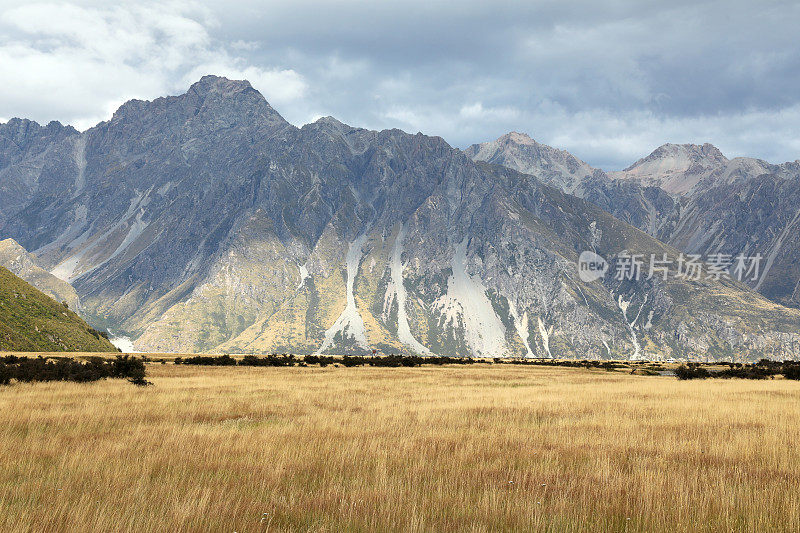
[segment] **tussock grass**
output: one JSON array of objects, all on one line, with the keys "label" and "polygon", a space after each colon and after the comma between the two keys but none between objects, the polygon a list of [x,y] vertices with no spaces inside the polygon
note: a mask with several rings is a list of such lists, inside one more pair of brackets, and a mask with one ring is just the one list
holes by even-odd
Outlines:
[{"label": "tussock grass", "polygon": [[800,384],[787,380],[747,381],[684,381],[595,370],[497,365],[409,368],[279,368],[148,365],[148,375],[156,386],[136,389],[123,382],[15,384],[0,391],[0,531],[501,531],[796,531],[800,522],[800,458]]}]

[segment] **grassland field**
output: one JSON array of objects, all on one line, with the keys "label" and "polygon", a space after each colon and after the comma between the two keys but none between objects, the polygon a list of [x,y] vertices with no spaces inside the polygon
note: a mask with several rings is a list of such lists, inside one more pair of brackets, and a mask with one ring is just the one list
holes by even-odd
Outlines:
[{"label": "grassland field", "polygon": [[138,388],[121,379],[85,384],[57,382],[0,386],[0,532],[146,531],[219,532],[310,531],[796,531],[800,530],[800,382],[788,380],[678,380],[673,377],[637,375],[593,369],[503,365],[461,365],[412,368],[335,367],[211,367],[147,363],[147,377],[155,386]]}]

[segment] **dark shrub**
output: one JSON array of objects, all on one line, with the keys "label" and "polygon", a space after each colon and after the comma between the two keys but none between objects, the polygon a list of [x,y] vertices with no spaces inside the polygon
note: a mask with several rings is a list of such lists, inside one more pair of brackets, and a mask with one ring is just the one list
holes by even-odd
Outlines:
[{"label": "dark shrub", "polygon": [[682,365],[675,369],[675,374],[679,380],[700,379],[704,379],[710,377],[710,373],[704,368],[700,367],[696,365],[688,366]]},{"label": "dark shrub", "polygon": [[713,377],[726,378],[755,379],[767,379],[774,375],[775,371],[755,365],[746,365],[739,368],[731,368],[712,374]]},{"label": "dark shrub", "polygon": [[136,380],[143,380],[146,371],[144,361],[127,355],[120,356],[117,356],[111,364],[111,368],[112,372],[110,377],[129,378]]},{"label": "dark shrub", "polygon": [[296,361],[294,356],[285,354],[280,356],[274,354],[268,356],[259,358],[259,357],[252,355],[245,356],[238,364],[241,366],[262,366],[279,367],[294,366]]},{"label": "dark shrub", "polygon": [[81,382],[91,382],[107,378],[126,378],[132,381],[144,381],[145,371],[144,361],[128,356],[119,356],[113,360],[109,360],[98,357],[93,357],[84,362],[65,357],[53,358],[38,357],[34,359],[25,357],[7,358],[7,362],[0,363],[5,371],[1,374],[9,379],[0,378],[0,384],[8,384],[12,378],[22,382],[64,381]]},{"label": "dark shrub", "polygon": [[796,380],[800,380],[800,364],[796,363],[791,364],[784,364],[783,374],[786,379]]},{"label": "dark shrub", "polygon": [[313,364],[317,364],[321,367],[325,367],[330,364],[333,364],[335,360],[333,357],[329,356],[312,355],[308,355],[304,357],[303,362],[309,365]]},{"label": "dark shrub", "polygon": [[392,354],[384,357],[371,357],[369,363],[371,366],[382,367],[412,367],[419,366],[425,362],[425,359],[417,356],[405,356]]},{"label": "dark shrub", "polygon": [[175,364],[197,365],[212,366],[235,366],[237,361],[229,355],[225,354],[220,356],[196,356],[184,358],[175,358]]}]

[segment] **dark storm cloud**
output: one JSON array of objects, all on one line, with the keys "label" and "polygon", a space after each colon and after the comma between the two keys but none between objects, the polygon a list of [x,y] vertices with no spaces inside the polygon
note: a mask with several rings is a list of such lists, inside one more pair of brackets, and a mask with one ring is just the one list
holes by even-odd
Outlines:
[{"label": "dark storm cloud", "polygon": [[[25,111],[39,119],[60,118],[86,125],[108,113],[118,102],[130,96],[151,97],[180,90],[205,71],[249,78],[290,121],[300,124],[329,114],[349,123],[376,128],[396,127],[442,136],[457,147],[492,139],[510,130],[525,131],[541,141],[569,150],[597,166],[621,168],[664,142],[713,142],[729,155],[750,155],[776,161],[800,159],[797,127],[800,121],[800,51],[795,43],[800,7],[796,2],[408,2],[221,2],[130,5],[110,9],[99,3],[75,4],[70,23],[88,31],[89,37],[72,35],[58,25],[66,16],[47,17],[54,7],[8,5],[0,16],[0,76],[21,68],[12,53],[28,54],[34,67],[22,86],[48,85],[47,66],[72,61],[93,85],[78,83],[63,101],[40,101],[0,88],[0,117]],[[97,41],[123,23],[129,28],[121,42],[108,51]]]}]

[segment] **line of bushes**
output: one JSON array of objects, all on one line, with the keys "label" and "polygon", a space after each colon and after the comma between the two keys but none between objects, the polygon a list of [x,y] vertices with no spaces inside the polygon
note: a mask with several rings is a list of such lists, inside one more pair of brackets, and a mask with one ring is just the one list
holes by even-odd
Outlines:
[{"label": "line of bushes", "polygon": [[372,356],[345,356],[341,358],[322,355],[308,355],[300,357],[285,354],[281,355],[274,354],[262,357],[251,355],[244,356],[239,362],[229,355],[213,356],[195,356],[183,358],[179,357],[174,360],[174,364],[191,365],[218,366],[241,366],[280,367],[318,365],[322,367],[335,364],[340,364],[346,367],[366,366],[383,367],[415,367],[425,365],[472,364],[476,362],[474,359],[449,357],[425,357],[402,355]]},{"label": "line of bushes", "polygon": [[628,368],[630,363],[616,361],[600,360],[564,360],[542,359],[513,359],[509,360],[498,360],[499,363],[506,364],[529,366],[552,366],[578,368],[597,368],[609,371],[621,368]]},{"label": "line of bushes", "polygon": [[237,364],[236,360],[228,355],[224,355],[220,356],[194,356],[185,358],[177,357],[174,361],[175,364],[197,365],[212,366],[234,366]]},{"label": "line of bushes", "polygon": [[[408,355],[366,356],[349,356],[337,357],[322,355],[293,356],[289,354],[261,356],[247,355],[238,361],[229,355],[211,356],[201,355],[174,359],[175,364],[217,366],[285,367],[317,365],[323,367],[336,364],[348,367],[366,366],[381,367],[416,367],[426,365],[432,365],[489,363],[534,366],[553,366],[579,368],[594,368],[611,371],[644,365],[639,371],[649,371],[654,374],[668,369],[659,364],[603,360],[571,360],[531,359],[487,360],[441,356],[442,357],[424,357]],[[800,362],[790,361],[779,362],[764,359],[755,364],[744,363],[716,362],[714,366],[729,366],[722,370],[710,370],[701,363],[691,362],[680,366],[675,370],[675,374],[680,380],[714,378],[768,379],[776,375],[782,375],[787,379],[800,380]]]},{"label": "line of bushes", "polygon": [[0,385],[8,385],[13,380],[26,383],[54,381],[66,381],[83,383],[92,382],[108,378],[126,379],[135,385],[144,386],[152,384],[145,378],[145,364],[141,359],[124,355],[118,356],[114,359],[107,359],[100,357],[92,357],[85,361],[64,357],[55,358],[41,357],[31,358],[23,356],[8,355],[0,358]]},{"label": "line of bushes", "polygon": [[726,379],[736,378],[743,379],[770,379],[777,375],[783,375],[785,379],[800,380],[800,362],[792,361],[772,361],[763,359],[757,363],[718,363],[729,367],[725,369],[716,371],[701,366],[697,363],[688,363],[675,369],[675,375],[681,380],[717,378]]}]

